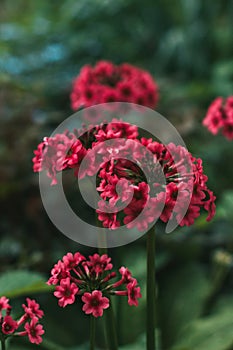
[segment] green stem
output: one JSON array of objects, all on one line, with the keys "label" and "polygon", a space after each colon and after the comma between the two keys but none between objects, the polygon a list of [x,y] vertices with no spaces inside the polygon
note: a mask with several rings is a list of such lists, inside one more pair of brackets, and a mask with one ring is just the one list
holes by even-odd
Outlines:
[{"label": "green stem", "polygon": [[115,323],[114,315],[112,306],[110,300],[110,304],[109,308],[104,311],[105,324],[106,336],[107,342],[107,346],[108,350],[117,350],[118,348],[117,337]]},{"label": "green stem", "polygon": [[6,350],[5,340],[1,340],[1,350]]},{"label": "green stem", "polygon": [[[109,296],[110,302],[110,304],[108,309],[104,311],[105,331],[106,338],[107,344],[109,350],[117,350],[118,348],[117,336],[116,329],[114,314],[110,297]],[[107,254],[108,252],[106,245],[107,240],[106,239],[106,231],[102,229],[103,230],[99,230],[98,235],[98,241],[99,245],[98,250],[100,255]],[[97,214],[96,217],[96,225],[97,227],[101,227],[101,225],[98,219]]]},{"label": "green stem", "polygon": [[155,261],[155,230],[153,226],[147,234],[147,350],[155,350],[156,348],[155,330],[156,328],[156,287],[155,272],[156,274]]},{"label": "green stem", "polygon": [[95,318],[94,316],[90,316],[90,350],[94,350],[95,348]]}]

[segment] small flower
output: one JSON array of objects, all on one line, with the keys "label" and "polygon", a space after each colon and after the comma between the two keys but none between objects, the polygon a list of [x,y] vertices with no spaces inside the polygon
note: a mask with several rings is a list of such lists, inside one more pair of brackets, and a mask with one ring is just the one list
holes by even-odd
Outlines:
[{"label": "small flower", "polygon": [[103,310],[108,308],[109,306],[109,300],[107,297],[103,297],[102,294],[102,292],[98,290],[95,290],[91,293],[87,293],[86,291],[82,297],[82,301],[85,303],[82,309],[87,314],[91,314],[95,317],[99,317],[103,315]]},{"label": "small flower", "polygon": [[40,318],[44,315],[44,313],[41,309],[40,311],[40,305],[34,300],[29,299],[31,298],[26,298],[27,304],[27,305],[24,304],[22,305],[27,316],[31,318],[31,319],[35,317],[36,315],[39,319]]},{"label": "small flower", "polygon": [[68,305],[69,304],[73,304],[75,300],[75,295],[78,293],[79,289],[76,285],[75,283],[71,283],[70,279],[68,276],[66,279],[62,279],[60,282],[60,286],[57,286],[55,291],[54,294],[58,299],[59,297],[59,306],[64,307]]},{"label": "small flower", "polygon": [[127,283],[131,282],[132,278],[132,274],[129,270],[129,269],[123,266],[119,269],[120,274],[122,275],[122,279],[123,283]]},{"label": "small flower", "polygon": [[103,271],[111,270],[113,266],[110,262],[111,260],[111,258],[106,254],[100,255],[96,253],[92,256],[89,256],[89,260],[87,263],[88,266],[91,272],[95,272],[93,273],[98,274],[105,272]]},{"label": "small flower", "polygon": [[5,309],[11,308],[8,302],[9,302],[9,299],[4,296],[3,295],[0,299],[0,312]]},{"label": "small flower", "polygon": [[51,276],[47,282],[48,285],[55,285],[61,280],[66,278],[70,276],[69,270],[68,270],[66,266],[63,262],[59,260],[54,266],[52,270],[51,271],[52,276]]},{"label": "small flower", "polygon": [[38,318],[34,317],[30,322],[31,323],[26,323],[24,327],[27,334],[30,342],[36,344],[40,344],[42,341],[42,337],[40,336],[44,334],[43,326],[40,324],[38,324]]},{"label": "small flower", "polygon": [[18,328],[18,324],[17,323],[11,316],[8,315],[4,317],[2,325],[2,331],[3,333],[9,335],[7,334],[11,334],[14,333],[17,328]]},{"label": "small flower", "polygon": [[85,260],[85,257],[81,254],[78,252],[74,254],[70,253],[66,253],[68,254],[64,256],[63,259],[64,264],[67,269],[71,269],[78,266],[80,263],[81,262]]},{"label": "small flower", "polygon": [[141,298],[142,296],[140,292],[140,288],[141,287],[137,286],[137,281],[138,280],[134,279],[129,283],[128,283],[127,287],[128,295],[128,303],[130,306],[135,305],[133,306],[138,306],[138,298]]}]

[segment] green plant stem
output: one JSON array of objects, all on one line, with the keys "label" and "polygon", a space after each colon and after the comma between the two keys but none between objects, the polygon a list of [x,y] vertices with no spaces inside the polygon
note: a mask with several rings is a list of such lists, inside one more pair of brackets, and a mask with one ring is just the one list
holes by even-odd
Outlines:
[{"label": "green plant stem", "polygon": [[[116,331],[116,327],[113,309],[111,299],[109,296],[110,302],[109,308],[104,311],[105,332],[106,339],[107,343],[107,346],[109,350],[117,350],[118,348],[117,335]],[[100,255],[107,254],[108,250],[106,246],[106,231],[102,230],[99,230],[98,235],[98,241],[99,245],[98,250]],[[97,227],[101,227],[97,215],[96,216],[96,225]]]},{"label": "green plant stem", "polygon": [[155,275],[156,271],[155,264],[155,229],[156,228],[152,227],[147,234],[147,350],[156,350],[156,341],[155,337],[156,321],[156,284]]},{"label": "green plant stem", "polygon": [[1,350],[6,350],[5,340],[1,340]]},{"label": "green plant stem", "polygon": [[104,311],[105,324],[106,336],[107,344],[107,348],[110,350],[117,350],[118,348],[117,336],[116,331],[115,320],[112,306],[110,300],[110,304],[109,308]]},{"label": "green plant stem", "polygon": [[90,350],[94,350],[95,348],[95,325],[96,327],[95,321],[96,321],[94,316],[90,316]]}]

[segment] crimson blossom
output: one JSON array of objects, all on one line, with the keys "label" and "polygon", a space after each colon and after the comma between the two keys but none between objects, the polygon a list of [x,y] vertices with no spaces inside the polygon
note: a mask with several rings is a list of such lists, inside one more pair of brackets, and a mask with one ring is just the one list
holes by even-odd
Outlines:
[{"label": "crimson blossom", "polygon": [[[0,339],[3,343],[10,336],[27,336],[30,342],[36,344],[40,344],[42,341],[42,337],[40,336],[44,334],[43,326],[39,323],[39,319],[44,315],[44,312],[40,309],[40,305],[36,301],[29,298],[26,299],[26,304],[22,304],[23,310],[24,308],[24,313],[17,321],[12,318],[11,313],[11,307],[9,303],[9,299],[4,296],[0,297]],[[23,326],[25,330],[20,330]]]},{"label": "crimson blossom", "polygon": [[[208,212],[207,221],[211,220],[215,213],[215,197],[213,193],[207,186],[208,177],[204,173],[201,159],[195,157],[182,146],[171,143],[165,145],[150,138],[140,137],[137,126],[114,119],[112,122],[91,127],[84,133],[80,130],[76,130],[72,133],[68,131],[64,134],[58,134],[45,140],[38,146],[33,159],[34,171],[47,170],[47,175],[52,178],[52,186],[57,182],[56,176],[59,171],[72,168],[76,170],[74,175],[82,178],[86,176],[97,176],[96,189],[101,197],[96,210],[99,220],[105,228],[116,229],[125,224],[128,229],[136,227],[140,232],[147,230],[150,224],[158,218],[165,223],[173,219],[178,226],[192,225],[203,209]],[[80,167],[81,161],[85,161],[85,167]]]},{"label": "crimson blossom", "polygon": [[75,111],[82,108],[102,103],[115,102],[129,102],[153,108],[156,106],[158,99],[158,88],[151,75],[146,71],[127,63],[117,66],[110,62],[106,61],[99,61],[95,66],[85,65],[81,70],[79,76],[73,81],[73,88],[70,96],[72,109]]},{"label": "crimson blossom", "polygon": [[225,99],[222,97],[218,97],[213,101],[209,107],[206,115],[203,121],[203,125],[213,134],[216,135],[220,130],[224,136],[229,140],[233,140],[233,96],[229,96],[229,97]]},{"label": "crimson blossom", "polygon": [[125,267],[119,268],[120,278],[114,282],[111,281],[117,277],[116,272],[112,271],[113,266],[111,262],[111,258],[106,254],[100,255],[96,253],[88,258],[88,259],[78,252],[74,254],[69,252],[60,260],[56,263],[51,271],[51,276],[48,281],[47,284],[56,286],[54,294],[59,300],[58,305],[65,308],[68,304],[72,304],[76,301],[76,297],[80,296],[84,304],[82,309],[86,314],[90,314],[96,317],[102,317],[104,309],[107,309],[110,305],[109,295],[120,295],[128,297],[128,304],[136,306],[138,305],[138,299],[141,298],[140,288],[135,278],[133,278],[131,272]]}]

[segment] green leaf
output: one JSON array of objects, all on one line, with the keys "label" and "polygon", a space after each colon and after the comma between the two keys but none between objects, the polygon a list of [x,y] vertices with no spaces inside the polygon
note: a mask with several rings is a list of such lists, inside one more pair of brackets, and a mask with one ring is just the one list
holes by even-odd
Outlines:
[{"label": "green leaf", "polygon": [[119,348],[121,350],[141,350],[146,348],[146,336],[143,334],[137,341],[137,342],[130,344],[128,344]]},{"label": "green leaf", "polygon": [[218,206],[218,212],[217,210],[218,217],[226,219],[230,219],[232,218],[233,204],[233,191],[227,190],[229,191],[224,192],[221,201]]},{"label": "green leaf", "polygon": [[213,316],[206,318],[197,320],[191,323],[180,335],[179,341],[177,343],[171,350],[181,350],[185,349],[190,350],[227,350],[233,347],[233,331],[232,333],[233,326],[232,307],[231,310],[226,310]]},{"label": "green leaf", "polygon": [[10,298],[16,297],[28,294],[46,292],[50,291],[53,287],[46,285],[45,280],[39,273],[31,272],[24,270],[18,270],[16,271],[10,271],[5,273],[0,276],[0,295],[4,295]]},{"label": "green leaf", "polygon": [[159,289],[159,302],[160,312],[159,316],[161,329],[163,337],[162,342],[164,344],[165,348],[170,346],[177,340],[182,329],[190,322],[196,319],[200,316],[209,288],[208,282],[203,270],[202,266],[196,263],[190,263],[180,267],[173,267],[172,273],[166,275],[166,278],[160,282]]}]

